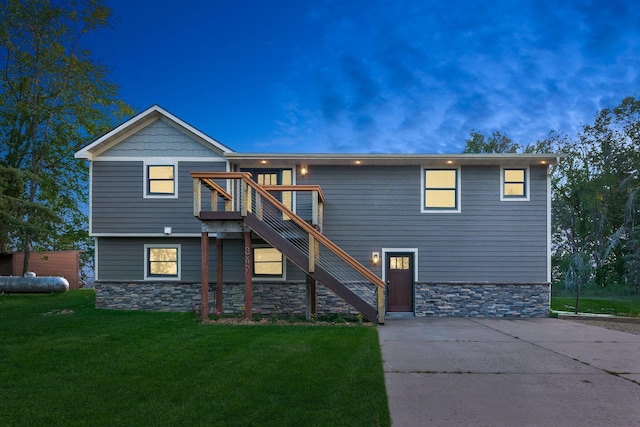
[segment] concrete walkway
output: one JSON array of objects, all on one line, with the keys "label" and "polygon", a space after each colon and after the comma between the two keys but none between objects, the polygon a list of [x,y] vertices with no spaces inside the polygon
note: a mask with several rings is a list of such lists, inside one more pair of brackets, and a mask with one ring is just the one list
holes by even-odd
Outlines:
[{"label": "concrete walkway", "polygon": [[388,321],[378,328],[384,364],[385,378],[393,426],[640,426],[640,336],[558,319],[526,319],[520,320],[449,318],[439,319],[407,318]]}]

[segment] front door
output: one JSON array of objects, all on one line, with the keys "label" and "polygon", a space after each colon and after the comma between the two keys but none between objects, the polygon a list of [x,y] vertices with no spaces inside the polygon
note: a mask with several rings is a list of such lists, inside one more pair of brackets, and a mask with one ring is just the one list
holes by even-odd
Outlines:
[{"label": "front door", "polygon": [[387,300],[387,312],[413,312],[413,289],[414,265],[412,253],[388,253],[386,259],[386,275],[388,283]]}]

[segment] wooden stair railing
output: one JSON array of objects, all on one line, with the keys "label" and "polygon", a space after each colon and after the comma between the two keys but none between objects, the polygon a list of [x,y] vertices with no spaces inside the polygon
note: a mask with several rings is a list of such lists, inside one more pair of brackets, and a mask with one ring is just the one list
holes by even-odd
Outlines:
[{"label": "wooden stair railing", "polygon": [[[239,210],[247,225],[270,244],[278,249],[301,269],[323,283],[370,320],[384,323],[384,291],[385,283],[378,277],[315,228],[285,206],[268,191],[314,191],[319,201],[324,202],[324,197],[318,186],[262,186],[253,181],[250,173],[227,173],[193,172],[194,190],[201,190],[201,182],[225,201],[225,209]],[[349,289],[347,285],[366,283],[376,286],[377,291],[376,300],[377,310],[373,308]],[[231,195],[214,181],[222,179],[234,179],[241,184],[235,187],[239,197],[235,198],[236,204],[232,206]],[[200,218],[201,206],[201,196],[194,195],[194,215]],[[355,272],[360,279],[351,279],[355,276],[347,270]],[[318,219],[314,213],[314,221],[321,218],[321,207]],[[314,208],[323,205],[314,203]],[[218,204],[212,200],[212,206]],[[301,242],[303,233],[305,242]]]}]

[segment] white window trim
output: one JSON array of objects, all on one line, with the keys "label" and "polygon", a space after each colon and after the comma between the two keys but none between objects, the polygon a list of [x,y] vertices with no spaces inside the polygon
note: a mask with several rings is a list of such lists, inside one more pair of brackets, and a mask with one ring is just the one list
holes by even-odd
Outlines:
[{"label": "white window trim", "polygon": [[[461,170],[460,166],[444,167],[435,167],[422,165],[420,169],[421,179],[421,186],[420,190],[421,196],[421,213],[436,213],[440,214],[461,213]],[[457,170],[456,195],[456,209],[429,209],[425,207],[425,186],[426,170]]]},{"label": "white window trim", "polygon": [[[261,282],[277,280],[278,281],[285,281],[287,274],[287,259],[284,255],[280,250],[269,245],[261,244],[253,244],[252,247],[252,280],[257,282]],[[282,276],[256,276],[253,271],[255,266],[255,260],[253,256],[253,250],[256,248],[272,248],[277,250],[281,253],[283,262],[283,272]]]},{"label": "white window trim", "polygon": [[[501,166],[500,171],[500,201],[509,202],[525,202],[530,201],[530,171],[529,167]],[[504,173],[505,169],[508,170],[512,170],[523,169],[525,172],[525,197],[517,196],[504,196]]]},{"label": "white window trim", "polygon": [[[179,170],[177,161],[173,159],[166,159],[159,158],[155,159],[148,159],[143,162],[143,198],[156,199],[167,199],[178,198],[178,187],[179,189],[178,180]],[[169,195],[149,194],[148,191],[148,166],[174,166],[174,194]]]},{"label": "white window trim", "polygon": [[[144,280],[149,281],[172,281],[181,280],[181,244],[144,244]],[[177,276],[168,277],[154,276],[150,276],[148,271],[149,265],[149,248],[177,248]]]}]

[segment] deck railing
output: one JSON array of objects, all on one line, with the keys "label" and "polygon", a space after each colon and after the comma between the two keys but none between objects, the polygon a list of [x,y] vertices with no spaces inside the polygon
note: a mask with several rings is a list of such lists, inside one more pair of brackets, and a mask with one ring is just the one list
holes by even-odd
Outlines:
[{"label": "deck railing", "polygon": [[[194,215],[200,217],[202,210],[202,188],[207,187],[211,192],[211,210],[215,211],[221,208],[226,212],[237,211],[243,218],[253,214],[257,219],[271,228],[303,254],[309,264],[297,266],[312,275],[319,268],[328,273],[334,278],[352,291],[359,286],[374,286],[378,323],[384,323],[384,282],[377,276],[346,252],[321,233],[322,225],[324,196],[319,186],[312,185],[298,186],[262,186],[253,181],[250,173],[224,173],[194,172]],[[312,212],[311,225],[278,200],[282,193],[289,192],[310,192],[312,196]]]}]

